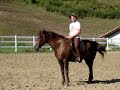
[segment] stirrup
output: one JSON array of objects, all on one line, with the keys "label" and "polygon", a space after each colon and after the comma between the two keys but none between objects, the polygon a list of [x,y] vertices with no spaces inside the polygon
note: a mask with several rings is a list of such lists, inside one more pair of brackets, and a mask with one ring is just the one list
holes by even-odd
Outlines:
[{"label": "stirrup", "polygon": [[79,58],[81,57],[76,57],[75,61],[81,63],[82,61],[83,60]]},{"label": "stirrup", "polygon": [[75,59],[75,61],[80,62],[80,57],[77,56]]}]

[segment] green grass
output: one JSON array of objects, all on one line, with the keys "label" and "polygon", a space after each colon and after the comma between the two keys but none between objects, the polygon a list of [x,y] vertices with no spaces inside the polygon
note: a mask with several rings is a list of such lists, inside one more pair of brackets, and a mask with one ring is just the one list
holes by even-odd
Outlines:
[{"label": "green grass", "polygon": [[34,52],[34,50],[29,48],[30,49],[26,48],[28,49],[21,48],[18,48],[17,52],[15,52],[15,49],[13,48],[0,48],[0,53],[18,53],[25,52],[25,53],[30,52]]},{"label": "green grass", "polygon": [[115,48],[108,50],[111,51],[120,51],[120,47],[116,48]]},{"label": "green grass", "polygon": [[8,50],[7,48],[1,49],[0,47],[0,53],[11,53],[12,52],[13,54],[14,50],[14,49],[9,48]]},{"label": "green grass", "polygon": [[19,48],[18,47],[17,52],[15,52],[15,49],[13,48],[0,48],[0,53],[31,53],[33,52],[38,53],[49,53],[54,52],[49,50],[51,49],[42,49],[42,52],[41,50],[37,51],[34,50],[34,48]]},{"label": "green grass", "polygon": [[[58,13],[53,13],[47,12],[42,8],[39,7],[35,5],[18,4],[10,3],[2,3],[4,2],[0,3],[0,35],[37,35],[38,31],[42,30],[45,28],[46,30],[50,30],[63,35],[65,36],[67,35],[69,31],[68,28],[69,22],[70,24],[70,20],[69,18],[62,15]],[[98,37],[108,31],[120,25],[120,19],[106,19],[94,18],[90,17],[92,18],[80,18],[79,21],[81,22],[82,32],[82,37]]]}]

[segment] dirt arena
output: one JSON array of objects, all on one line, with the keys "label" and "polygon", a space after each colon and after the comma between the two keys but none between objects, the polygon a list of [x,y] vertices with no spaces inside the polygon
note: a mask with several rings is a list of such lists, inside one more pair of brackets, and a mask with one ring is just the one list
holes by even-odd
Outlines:
[{"label": "dirt arena", "polygon": [[69,74],[70,78],[70,86],[69,86],[66,88],[61,85],[61,75],[59,66],[57,61],[53,53],[24,53],[14,54],[16,53],[8,54],[0,54],[0,90],[120,90],[120,52],[107,52],[104,59],[103,60],[99,54],[97,54],[97,55],[94,62],[94,82],[93,84],[89,84],[85,83],[87,81],[88,77],[88,68],[84,61],[81,63],[70,63],[70,67],[69,65],[70,70]]}]

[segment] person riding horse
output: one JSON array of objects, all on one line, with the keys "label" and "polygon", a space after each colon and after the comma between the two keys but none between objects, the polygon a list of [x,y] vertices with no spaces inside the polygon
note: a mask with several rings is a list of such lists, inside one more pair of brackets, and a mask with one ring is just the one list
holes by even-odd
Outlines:
[{"label": "person riding horse", "polygon": [[[68,39],[62,35],[56,33],[51,31],[47,31],[43,30],[44,31],[39,31],[37,41],[35,46],[35,50],[39,50],[39,48],[40,48],[47,43],[53,48],[54,54],[57,59],[60,66],[62,77],[62,85],[69,86],[69,81],[70,83],[69,76],[69,62],[75,62],[74,59],[74,55],[73,51],[71,47],[72,40]],[[81,56],[80,54],[81,59],[84,59],[87,65],[88,65],[89,71],[88,83],[92,83],[93,79],[93,63],[97,52],[99,52],[102,56],[103,58],[104,56],[105,51],[106,53],[106,44],[105,46],[101,45],[95,41],[86,40],[82,40],[82,42],[80,42],[80,44],[84,43],[84,49],[82,48],[80,48],[81,53],[80,51]],[[45,61],[48,62],[48,60]],[[79,45],[81,46],[83,45]]]},{"label": "person riding horse", "polygon": [[69,16],[71,20],[72,21],[69,26],[69,33],[67,37],[65,38],[72,39],[74,45],[73,45],[75,48],[76,58],[75,56],[75,61],[78,61],[79,63],[82,62],[82,59],[80,59],[80,39],[81,27],[80,22],[77,21],[77,17],[78,18],[76,14],[74,13],[73,13]]}]

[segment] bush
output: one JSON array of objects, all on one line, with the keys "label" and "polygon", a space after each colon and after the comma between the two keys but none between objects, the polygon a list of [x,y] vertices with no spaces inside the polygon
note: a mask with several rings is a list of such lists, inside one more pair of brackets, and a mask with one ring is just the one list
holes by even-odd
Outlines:
[{"label": "bush", "polygon": [[64,6],[63,5],[63,2],[60,0],[53,0],[55,1],[50,1],[45,5],[45,9],[48,11],[55,12],[59,12],[60,10],[59,11],[60,7]]},{"label": "bush", "polygon": [[103,10],[95,10],[94,15],[95,17],[104,18],[102,19],[107,18],[106,12]]}]

